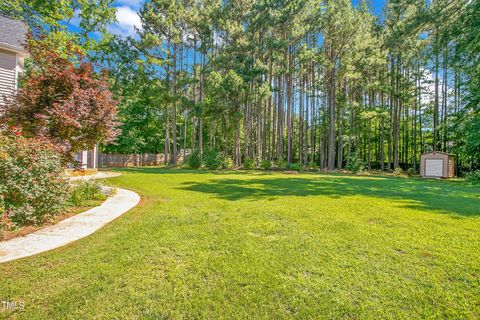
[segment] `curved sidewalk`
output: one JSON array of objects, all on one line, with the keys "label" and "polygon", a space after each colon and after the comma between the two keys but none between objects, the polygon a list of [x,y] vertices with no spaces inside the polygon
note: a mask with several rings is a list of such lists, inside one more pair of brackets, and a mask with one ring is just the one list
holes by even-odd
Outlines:
[{"label": "curved sidewalk", "polygon": [[0,263],[34,255],[39,253],[60,247],[89,235],[136,206],[140,202],[140,197],[137,193],[125,189],[117,188],[115,194],[107,199],[99,206],[93,208],[69,218],[61,221],[54,225],[49,226],[27,235],[2,242],[0,242]]},{"label": "curved sidewalk", "polygon": [[96,179],[105,179],[110,178],[117,177],[121,175],[121,173],[108,171],[100,171],[92,175],[80,176],[72,176],[67,178],[71,181],[85,180]]}]

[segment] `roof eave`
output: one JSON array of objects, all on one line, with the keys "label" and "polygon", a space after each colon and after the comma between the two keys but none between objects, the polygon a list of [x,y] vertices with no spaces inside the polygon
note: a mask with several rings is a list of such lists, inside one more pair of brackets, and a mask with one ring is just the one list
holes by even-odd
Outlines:
[{"label": "roof eave", "polygon": [[451,154],[441,151],[433,151],[429,152],[421,154],[422,156],[424,155],[437,154],[441,154],[451,156],[453,156],[453,154]]},{"label": "roof eave", "polygon": [[0,43],[0,49],[4,49],[5,50],[14,52],[18,54],[23,57],[25,57],[29,56],[29,54],[25,49],[21,49],[18,47],[13,46],[2,43]]}]

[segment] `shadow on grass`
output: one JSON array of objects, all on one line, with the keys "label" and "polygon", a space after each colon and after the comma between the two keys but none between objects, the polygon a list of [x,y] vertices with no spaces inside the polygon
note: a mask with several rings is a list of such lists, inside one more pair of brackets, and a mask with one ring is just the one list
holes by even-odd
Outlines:
[{"label": "shadow on grass", "polygon": [[277,176],[271,178],[266,175],[262,177],[253,177],[245,179],[211,179],[206,182],[184,182],[180,189],[211,194],[219,198],[234,201],[242,199],[254,200],[259,199],[270,199],[285,196],[328,196],[334,198],[339,198],[356,195],[386,199],[390,199],[407,208],[414,208],[464,216],[480,216],[480,197],[477,188],[436,181],[428,181],[417,179],[405,179],[378,177],[371,178],[367,177],[363,178],[350,176],[303,175],[297,178]]}]

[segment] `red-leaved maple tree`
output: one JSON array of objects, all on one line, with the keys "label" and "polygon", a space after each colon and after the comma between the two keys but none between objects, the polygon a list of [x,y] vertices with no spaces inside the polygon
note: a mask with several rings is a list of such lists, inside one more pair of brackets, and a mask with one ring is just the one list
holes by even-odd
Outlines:
[{"label": "red-leaved maple tree", "polygon": [[17,95],[5,105],[0,121],[10,127],[20,127],[23,135],[27,137],[37,137],[46,138],[54,143],[65,157],[65,161],[69,161],[75,152],[91,147],[95,144],[111,141],[117,134],[116,107],[117,103],[109,89],[107,75],[103,72],[97,73],[91,63],[72,45],[67,45],[65,52],[59,53],[49,48],[45,42],[31,40],[29,47],[30,54],[34,65],[29,72]]}]

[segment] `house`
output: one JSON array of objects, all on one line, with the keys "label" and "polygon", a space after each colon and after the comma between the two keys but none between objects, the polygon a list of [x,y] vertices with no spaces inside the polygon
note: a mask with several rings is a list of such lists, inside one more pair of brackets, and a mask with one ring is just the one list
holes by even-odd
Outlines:
[{"label": "house", "polygon": [[27,31],[27,26],[22,21],[16,20],[0,15],[0,98],[1,96],[0,103],[3,103],[4,99],[10,97],[16,93],[18,86],[18,79],[23,73],[24,60],[28,55],[25,46]]},{"label": "house", "polygon": [[90,150],[84,150],[80,152],[75,154],[73,157],[75,162],[77,162],[82,169],[98,169],[98,157],[99,159],[98,146],[96,145]]},{"label": "house", "polygon": [[[28,54],[25,46],[28,28],[24,22],[0,15],[0,105],[7,99],[17,93],[19,76],[20,78],[24,72],[24,61]],[[74,160],[79,163],[82,168],[88,168],[97,169],[98,165],[98,158],[97,145],[91,150],[85,150],[74,155]]]},{"label": "house", "polygon": [[453,178],[455,175],[455,156],[447,153],[436,151],[432,151],[434,152],[423,154],[421,155],[420,170],[420,174],[422,177],[433,178]]}]

